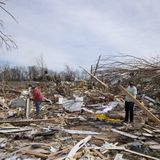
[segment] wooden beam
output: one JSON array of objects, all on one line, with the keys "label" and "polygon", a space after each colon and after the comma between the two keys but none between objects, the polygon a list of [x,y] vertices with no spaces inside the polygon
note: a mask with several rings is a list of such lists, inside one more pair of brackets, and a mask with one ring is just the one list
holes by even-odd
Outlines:
[{"label": "wooden beam", "polygon": [[160,160],[159,158],[154,157],[147,155],[137,152],[127,149],[125,149],[123,150],[132,154],[134,154],[147,158],[155,160]]},{"label": "wooden beam", "polygon": [[44,159],[48,158],[48,155],[41,153],[36,152],[32,150],[27,150],[29,151],[24,151],[23,154],[26,155],[32,155],[39,158],[46,158]]},{"label": "wooden beam", "polygon": [[122,135],[128,137],[135,139],[138,139],[139,137],[135,135],[121,131],[120,131],[116,129],[112,128],[111,131]]},{"label": "wooden beam", "polygon": [[134,151],[124,148],[126,147],[112,146],[108,146],[104,152],[102,153],[105,153],[109,150],[118,150],[127,152],[133,154],[144,157],[150,159],[156,160],[160,160],[159,158],[150,156],[145,154],[144,154]]},{"label": "wooden beam", "polygon": [[87,71],[87,70],[82,67],[81,68],[85,71],[97,81],[103,86],[107,89],[109,88],[107,84],[106,84],[100,80],[95,76]]},{"label": "wooden beam", "polygon": [[140,108],[146,113],[144,114],[148,114],[147,115],[151,120],[155,122],[159,125],[160,125],[160,120],[150,112],[147,108],[148,107],[146,107],[140,103],[137,99],[132,96],[123,86],[119,85],[119,87],[123,92],[126,96],[127,96]]},{"label": "wooden beam", "polygon": [[27,120],[28,119],[22,120],[18,120],[12,121],[14,120],[10,121],[0,121],[0,124],[4,123],[17,124],[21,124],[25,123],[23,124],[28,123],[34,123],[47,122],[55,122],[56,120],[56,118],[52,119],[41,119]]},{"label": "wooden beam", "polygon": [[12,129],[8,128],[1,128],[0,131],[0,133],[6,134],[13,133],[26,132],[32,131],[32,128],[10,128]]},{"label": "wooden beam", "polygon": [[79,150],[91,139],[91,135],[88,136],[84,139],[83,139],[74,146],[71,150],[67,156],[66,160],[67,159],[72,159],[78,150]]},{"label": "wooden beam", "polygon": [[26,119],[29,119],[30,109],[30,100],[31,99],[27,98],[26,107]]},{"label": "wooden beam", "polygon": [[100,55],[96,64],[95,70],[93,75],[95,76],[98,68],[101,57],[101,55]]}]

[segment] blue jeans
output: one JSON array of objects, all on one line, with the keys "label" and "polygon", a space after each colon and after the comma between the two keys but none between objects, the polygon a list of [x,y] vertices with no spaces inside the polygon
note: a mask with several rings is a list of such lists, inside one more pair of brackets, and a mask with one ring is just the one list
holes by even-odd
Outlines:
[{"label": "blue jeans", "polygon": [[41,101],[35,101],[36,113],[39,114],[40,110]]}]

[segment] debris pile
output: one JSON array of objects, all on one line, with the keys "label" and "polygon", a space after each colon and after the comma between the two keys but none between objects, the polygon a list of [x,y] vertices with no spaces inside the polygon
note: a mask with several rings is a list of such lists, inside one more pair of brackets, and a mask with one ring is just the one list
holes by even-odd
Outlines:
[{"label": "debris pile", "polygon": [[18,82],[13,85],[8,84],[1,86],[2,93],[0,99],[0,160],[7,159],[31,159],[35,160],[44,159],[69,160],[73,159],[82,160],[123,160],[128,159],[137,160],[146,160],[151,159],[156,160],[160,160],[160,115],[159,108],[154,107],[158,105],[158,101],[147,94],[140,96],[140,99],[131,97],[135,101],[135,106],[134,124],[128,124],[123,122],[125,112],[124,109],[124,96],[126,95],[131,96],[127,92],[121,85],[117,86],[117,92],[113,92],[110,84],[109,86],[101,81],[92,74],[91,74],[100,84],[107,88],[105,93],[100,87],[89,88],[89,83],[86,81],[64,82],[57,84],[53,82],[40,82],[39,85],[45,98],[42,103],[40,113],[37,117],[33,103],[29,99],[27,89],[28,82]]}]

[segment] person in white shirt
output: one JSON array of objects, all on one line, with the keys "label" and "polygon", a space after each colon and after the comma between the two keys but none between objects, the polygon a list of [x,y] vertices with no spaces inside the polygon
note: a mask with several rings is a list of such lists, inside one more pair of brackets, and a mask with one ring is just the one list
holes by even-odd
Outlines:
[{"label": "person in white shirt", "polygon": [[[128,122],[132,123],[134,119],[134,115],[133,111],[134,103],[127,95],[125,98],[125,118],[124,122],[128,123]],[[129,85],[127,89],[127,90],[132,96],[136,98],[137,93],[137,89],[134,85],[133,81],[129,81]]]}]

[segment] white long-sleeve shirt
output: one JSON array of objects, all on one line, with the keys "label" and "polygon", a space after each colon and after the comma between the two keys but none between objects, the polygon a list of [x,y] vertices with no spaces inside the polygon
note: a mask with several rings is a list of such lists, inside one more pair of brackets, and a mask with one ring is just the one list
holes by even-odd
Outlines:
[{"label": "white long-sleeve shirt", "polygon": [[[136,98],[137,92],[137,88],[134,86],[130,87],[132,86],[128,86],[127,91],[135,98]],[[125,98],[125,101],[129,102],[133,102],[132,101],[127,95]]]}]

